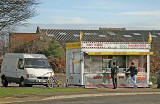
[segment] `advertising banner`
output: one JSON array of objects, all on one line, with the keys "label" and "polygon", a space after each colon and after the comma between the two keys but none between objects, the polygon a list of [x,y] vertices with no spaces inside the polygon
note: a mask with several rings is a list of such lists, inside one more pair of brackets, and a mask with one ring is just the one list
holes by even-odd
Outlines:
[{"label": "advertising banner", "polygon": [[150,49],[151,48],[150,43],[146,42],[135,42],[137,43],[133,42],[82,42],[81,44],[81,48],[97,48],[112,49]]},{"label": "advertising banner", "polygon": [[[105,73],[99,74],[101,73],[93,74],[88,74],[90,73],[86,74],[88,73],[84,74],[85,82],[85,88],[97,88],[101,87],[99,88],[104,87],[104,88],[107,87],[113,87],[111,75],[110,73]],[[130,80],[131,78],[130,73],[119,73],[117,79],[118,84],[117,87],[133,87],[133,85]],[[147,74],[145,73],[138,73],[136,77],[136,82],[138,87],[145,87],[149,86],[147,84]]]}]

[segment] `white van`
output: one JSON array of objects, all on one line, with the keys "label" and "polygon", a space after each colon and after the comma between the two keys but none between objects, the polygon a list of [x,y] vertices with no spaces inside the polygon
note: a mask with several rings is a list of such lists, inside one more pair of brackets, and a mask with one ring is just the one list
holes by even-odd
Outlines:
[{"label": "white van", "polygon": [[51,68],[47,59],[43,54],[32,54],[14,53],[6,53],[3,58],[3,60],[1,70],[2,74],[1,72],[2,85],[5,87],[9,86],[8,85],[8,83],[14,82],[18,84],[22,87],[22,86],[26,86],[31,87],[33,85],[40,85],[40,84],[48,86],[47,85],[47,80],[50,76],[54,74],[53,69]]}]

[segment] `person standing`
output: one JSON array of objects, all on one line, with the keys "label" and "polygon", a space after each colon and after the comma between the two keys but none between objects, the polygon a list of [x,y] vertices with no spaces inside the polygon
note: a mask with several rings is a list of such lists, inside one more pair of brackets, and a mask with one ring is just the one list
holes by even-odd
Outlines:
[{"label": "person standing", "polygon": [[116,62],[113,62],[113,66],[111,68],[111,75],[114,88],[112,89],[116,89],[117,87],[117,78],[118,70],[119,70],[115,63]]},{"label": "person standing", "polygon": [[134,86],[132,87],[136,88],[137,87],[136,82],[136,76],[138,72],[134,64],[134,62],[132,62],[130,67],[129,68],[126,72],[130,71],[131,75],[131,82],[132,82]]}]

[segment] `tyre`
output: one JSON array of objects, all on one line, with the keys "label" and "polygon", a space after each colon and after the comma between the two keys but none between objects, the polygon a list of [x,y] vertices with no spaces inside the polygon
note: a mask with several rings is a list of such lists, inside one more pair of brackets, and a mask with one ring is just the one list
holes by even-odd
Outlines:
[{"label": "tyre", "polygon": [[19,87],[25,87],[26,86],[25,83],[24,79],[22,77],[19,84]]},{"label": "tyre", "polygon": [[2,85],[3,87],[7,87],[8,86],[8,82],[4,76],[2,79]]}]

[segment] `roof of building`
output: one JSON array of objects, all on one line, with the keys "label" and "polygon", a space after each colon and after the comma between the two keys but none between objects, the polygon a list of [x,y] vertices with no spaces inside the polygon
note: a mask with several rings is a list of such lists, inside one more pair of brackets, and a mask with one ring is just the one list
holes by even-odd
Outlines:
[{"label": "roof of building", "polygon": [[67,30],[59,29],[61,30],[55,29],[40,29],[41,33],[42,33],[56,40],[64,42],[75,42],[80,41],[80,32],[83,32],[84,34],[82,38],[82,41],[90,41],[107,42],[146,42],[148,41],[149,33],[149,31],[152,35],[152,39],[155,40],[160,39],[160,30],[135,30],[117,29],[108,29],[90,30]]}]

